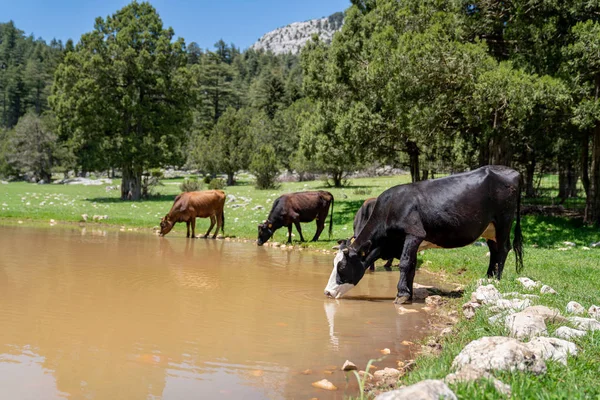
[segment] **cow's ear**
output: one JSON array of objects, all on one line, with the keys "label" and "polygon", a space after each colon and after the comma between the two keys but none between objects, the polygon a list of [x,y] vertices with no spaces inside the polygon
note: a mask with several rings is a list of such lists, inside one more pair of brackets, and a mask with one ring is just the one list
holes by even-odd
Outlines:
[{"label": "cow's ear", "polygon": [[361,255],[360,256],[364,258],[370,252],[372,243],[370,240],[369,240],[364,243],[357,249],[357,253]]}]

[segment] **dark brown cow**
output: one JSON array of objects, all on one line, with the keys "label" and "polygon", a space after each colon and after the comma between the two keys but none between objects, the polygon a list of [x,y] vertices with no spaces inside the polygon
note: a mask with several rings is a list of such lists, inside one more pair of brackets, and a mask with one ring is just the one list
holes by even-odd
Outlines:
[{"label": "dark brown cow", "polygon": [[257,243],[259,246],[268,241],[276,230],[284,226],[288,227],[288,243],[291,243],[292,224],[294,224],[300,235],[301,241],[304,241],[300,224],[302,222],[310,222],[316,219],[317,229],[312,241],[317,241],[324,228],[325,221],[328,213],[330,204],[332,209],[330,219],[329,234],[331,235],[333,223],[332,219],[333,215],[333,210],[334,198],[332,194],[326,191],[308,191],[306,192],[301,192],[286,194],[276,199],[266,221],[258,225],[258,238]]},{"label": "dark brown cow", "polygon": [[165,217],[161,219],[160,228],[161,226],[160,236],[163,236],[170,232],[176,222],[186,222],[187,228],[187,237],[190,238],[190,224],[192,229],[191,237],[195,239],[195,224],[196,218],[210,218],[211,222],[210,226],[204,238],[208,237],[216,221],[217,227],[212,237],[215,239],[220,228],[224,234],[224,226],[225,222],[224,213],[224,207],[226,196],[224,192],[220,190],[206,190],[208,191],[189,192],[183,193],[177,196],[170,211]]}]

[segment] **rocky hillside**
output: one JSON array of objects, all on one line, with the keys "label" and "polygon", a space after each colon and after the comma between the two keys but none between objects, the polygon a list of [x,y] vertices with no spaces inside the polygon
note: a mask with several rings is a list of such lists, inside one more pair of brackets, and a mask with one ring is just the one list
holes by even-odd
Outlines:
[{"label": "rocky hillside", "polygon": [[290,53],[294,54],[298,53],[305,44],[315,33],[319,35],[320,39],[328,43],[332,40],[333,34],[341,28],[343,23],[343,13],[339,12],[325,18],[315,19],[304,22],[296,22],[281,28],[271,31],[264,35],[255,43],[250,47],[256,50],[269,50],[276,54]]}]

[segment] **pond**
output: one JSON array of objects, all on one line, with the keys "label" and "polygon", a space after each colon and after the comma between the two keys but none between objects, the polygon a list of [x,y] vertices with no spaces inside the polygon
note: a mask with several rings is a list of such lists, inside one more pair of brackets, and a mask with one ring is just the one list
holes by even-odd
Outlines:
[{"label": "pond", "polygon": [[[419,340],[425,333],[428,319],[421,302],[406,307],[417,312],[399,315],[392,303],[396,290],[398,271],[367,274],[351,294],[353,299],[328,300],[323,294],[332,266],[332,256],[310,251],[291,251],[220,240],[191,240],[178,237],[159,237],[133,232],[117,232],[73,226],[40,228],[0,226],[0,399],[115,399],[186,399],[195,398],[268,399],[299,398],[339,399],[358,392],[355,378],[339,370],[347,358],[364,370],[369,359],[381,357],[380,349],[389,348],[392,352],[377,367],[396,366],[397,361],[413,358],[410,347],[401,342]],[[310,383],[326,378],[339,388],[336,392],[328,392],[312,387]]]}]

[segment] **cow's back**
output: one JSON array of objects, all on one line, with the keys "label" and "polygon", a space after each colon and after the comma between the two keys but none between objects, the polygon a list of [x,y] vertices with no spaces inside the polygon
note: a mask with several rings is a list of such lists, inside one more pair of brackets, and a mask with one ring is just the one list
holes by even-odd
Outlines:
[{"label": "cow's back", "polygon": [[376,203],[377,198],[370,198],[365,201],[361,207],[357,212],[354,219],[353,225],[353,229],[354,237],[358,235],[367,222],[371,214]]},{"label": "cow's back", "polygon": [[204,191],[190,192],[183,194],[187,197],[185,200],[188,212],[195,217],[204,218],[214,215],[220,214],[223,210],[226,197],[225,192],[221,190],[208,190]]}]

